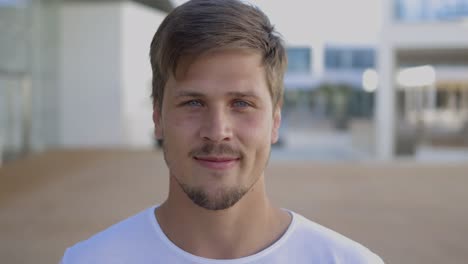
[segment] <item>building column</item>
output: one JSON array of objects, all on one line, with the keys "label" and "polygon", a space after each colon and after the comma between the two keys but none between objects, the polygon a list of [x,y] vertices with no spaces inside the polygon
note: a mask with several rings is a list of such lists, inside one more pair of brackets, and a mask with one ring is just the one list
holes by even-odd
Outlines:
[{"label": "building column", "polygon": [[464,111],[468,111],[468,85],[465,84],[461,86],[462,100],[462,108]]},{"label": "building column", "polygon": [[455,113],[457,112],[456,97],[456,90],[454,89],[450,89],[448,92],[448,106],[447,108],[451,111],[449,112]]},{"label": "building column", "polygon": [[404,121],[408,121],[410,118],[409,118],[411,110],[414,105],[412,104],[413,98],[412,90],[409,89],[405,87],[403,90],[404,95],[404,99],[403,114]]},{"label": "building column", "polygon": [[424,118],[426,105],[425,104],[425,98],[424,98],[426,94],[425,93],[427,89],[427,87],[426,87],[420,86],[422,87],[416,87],[415,90],[417,97],[417,102],[416,100],[417,108],[417,123],[418,129],[422,128],[422,127],[424,124]]},{"label": "building column", "polygon": [[427,103],[428,101],[427,109],[432,113],[434,113],[436,110],[437,98],[437,87],[435,83],[430,85],[429,86],[427,90]]},{"label": "building column", "polygon": [[395,67],[396,63],[395,54],[393,47],[386,43],[382,43],[379,49],[378,65],[379,79],[379,86],[376,92],[375,118],[376,132],[376,150],[377,158],[380,160],[388,161],[393,159],[395,155],[395,145],[396,141],[395,130],[396,110],[395,93]]}]

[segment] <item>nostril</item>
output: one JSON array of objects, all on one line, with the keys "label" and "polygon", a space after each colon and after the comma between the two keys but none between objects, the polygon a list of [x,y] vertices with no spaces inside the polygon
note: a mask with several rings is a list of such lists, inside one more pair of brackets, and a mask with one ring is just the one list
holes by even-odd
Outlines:
[{"label": "nostril", "polygon": [[204,140],[216,142],[227,141],[231,139],[232,135],[231,129],[228,124],[221,122],[213,122],[215,123],[211,123],[208,125],[203,127],[200,131],[200,137],[204,139]]}]

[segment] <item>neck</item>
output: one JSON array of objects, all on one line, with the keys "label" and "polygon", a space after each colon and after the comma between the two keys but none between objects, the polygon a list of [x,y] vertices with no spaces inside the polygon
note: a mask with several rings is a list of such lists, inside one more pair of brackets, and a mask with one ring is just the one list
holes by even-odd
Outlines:
[{"label": "neck", "polygon": [[188,252],[201,257],[217,259],[229,259],[238,258],[254,254],[274,243],[286,230],[290,222],[290,217],[288,213],[272,206],[266,194],[263,177],[261,177],[243,198],[230,208],[216,211],[208,210],[195,205],[186,195],[174,180],[170,180],[170,190],[168,198],[156,211],[156,216],[161,228],[169,239],[179,247]]}]

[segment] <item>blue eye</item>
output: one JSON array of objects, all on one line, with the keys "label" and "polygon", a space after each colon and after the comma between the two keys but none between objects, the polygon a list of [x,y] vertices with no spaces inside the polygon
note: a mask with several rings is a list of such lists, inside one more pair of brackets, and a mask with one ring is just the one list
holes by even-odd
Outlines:
[{"label": "blue eye", "polygon": [[186,102],[183,104],[191,107],[198,107],[202,106],[202,103],[200,101],[196,100],[191,100]]},{"label": "blue eye", "polygon": [[244,101],[238,100],[239,101],[235,101],[233,104],[234,107],[238,107],[242,108],[250,106],[250,104]]}]

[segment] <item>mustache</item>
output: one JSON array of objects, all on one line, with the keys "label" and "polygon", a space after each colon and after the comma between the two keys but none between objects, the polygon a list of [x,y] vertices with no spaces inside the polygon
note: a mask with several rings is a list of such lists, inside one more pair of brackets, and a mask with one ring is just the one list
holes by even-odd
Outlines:
[{"label": "mustache", "polygon": [[195,156],[221,156],[223,155],[239,157],[243,157],[243,153],[241,150],[237,149],[232,146],[228,144],[220,144],[208,143],[204,143],[204,144],[190,151],[189,154],[191,157]]}]

